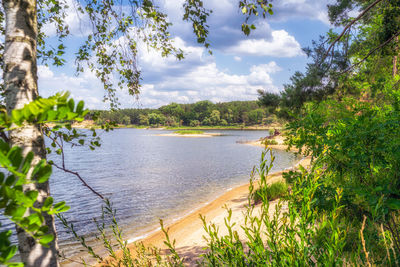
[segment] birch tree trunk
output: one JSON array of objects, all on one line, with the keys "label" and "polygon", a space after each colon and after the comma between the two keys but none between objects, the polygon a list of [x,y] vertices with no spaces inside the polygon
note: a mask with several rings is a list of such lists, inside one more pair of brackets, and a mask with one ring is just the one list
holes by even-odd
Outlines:
[{"label": "birch tree trunk", "polygon": [[[2,1],[6,17],[6,25],[3,78],[4,82],[7,112],[11,112],[14,109],[21,108],[26,104],[32,101],[38,96],[37,81],[37,63],[36,59],[37,55],[37,17],[36,0],[4,0]],[[17,232],[21,259],[25,266],[33,266],[37,267],[44,266],[59,266],[57,258],[58,249],[57,244],[57,239],[50,243],[48,248],[43,247],[21,229],[17,228]],[[44,142],[39,125],[27,125],[18,129],[9,132],[10,143],[21,147],[25,153],[32,151],[35,155],[34,164],[46,157]],[[49,184],[47,182],[42,184],[31,184],[25,185],[24,190],[36,190],[39,192],[38,205],[42,205],[43,201],[49,196]],[[45,214],[45,223],[49,228],[49,232],[56,237],[54,221],[54,216]]]}]

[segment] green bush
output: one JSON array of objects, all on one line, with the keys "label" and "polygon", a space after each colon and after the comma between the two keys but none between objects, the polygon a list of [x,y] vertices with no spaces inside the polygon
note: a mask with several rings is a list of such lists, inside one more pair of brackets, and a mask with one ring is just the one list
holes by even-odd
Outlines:
[{"label": "green bush", "polygon": [[197,120],[191,120],[190,123],[190,127],[198,127],[200,124],[201,123]]},{"label": "green bush", "polygon": [[[251,199],[249,198],[248,210],[243,214],[245,225],[236,226],[232,221],[232,210],[228,209],[228,214],[224,221],[229,234],[223,236],[219,234],[219,227],[211,223],[207,224],[205,218],[202,217],[204,228],[207,233],[206,239],[208,243],[205,252],[202,256],[201,266],[342,266],[346,264],[355,265],[363,265],[364,261],[360,255],[361,245],[355,248],[352,255],[344,255],[343,250],[346,244],[346,229],[342,229],[343,222],[341,217],[343,206],[340,204],[342,200],[341,189],[337,189],[330,212],[320,212],[315,204],[315,193],[320,186],[321,172],[317,171],[310,173],[303,169],[302,174],[294,179],[290,194],[286,197],[285,202],[280,200],[272,211],[270,208],[268,198],[261,194],[261,202],[260,206],[251,205]],[[253,171],[250,186],[250,197],[255,193],[253,183],[256,172],[260,175],[259,188],[268,188],[266,178],[272,166],[272,162],[268,164],[264,152],[261,159],[260,167]],[[281,191],[285,184],[277,183],[271,191],[276,192]],[[239,236],[238,229],[243,229],[244,237]],[[270,150],[272,161],[274,158]],[[287,204],[287,208],[282,207]]]},{"label": "green bush", "polygon": [[264,139],[262,142],[263,144],[268,145],[278,145],[278,142],[276,140],[272,139]]}]

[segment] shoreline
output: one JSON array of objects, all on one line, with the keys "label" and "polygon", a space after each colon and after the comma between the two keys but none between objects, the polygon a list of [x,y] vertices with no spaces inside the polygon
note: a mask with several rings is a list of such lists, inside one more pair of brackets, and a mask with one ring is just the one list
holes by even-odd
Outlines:
[{"label": "shoreline", "polygon": [[156,134],[156,136],[176,137],[194,138],[208,138],[212,137],[221,136],[224,134],[220,133],[205,133],[191,134],[187,134],[171,133],[168,133],[164,134]]},{"label": "shoreline", "polygon": [[[214,223],[221,228],[220,234],[224,235],[224,219],[227,215],[225,206],[233,210],[233,215],[232,220],[239,226],[244,223],[242,213],[246,210],[246,206],[248,202],[249,186],[249,182],[235,187],[228,189],[220,195],[206,203],[179,217],[164,225],[164,227],[168,232],[171,241],[175,240],[175,246],[176,250],[181,257],[185,258],[185,265],[192,266],[198,260],[198,256],[204,251],[203,248],[206,244],[203,237],[206,233],[203,228],[203,224],[199,216],[205,216],[207,223]],[[151,231],[129,239],[128,248],[134,250],[134,242],[141,242],[146,246],[153,246],[159,248],[163,254],[169,252],[164,243],[165,236],[159,227]],[[283,180],[282,174],[290,170],[297,169],[299,165],[306,167],[310,165],[310,158],[302,158],[293,164],[293,166],[270,174],[267,177],[268,184]],[[277,204],[278,200],[271,202],[271,209]]]},{"label": "shoreline", "polygon": [[[245,211],[245,207],[248,203],[249,183],[247,182],[225,190],[215,196],[206,202],[199,203],[190,209],[183,211],[175,217],[171,218],[164,222],[164,227],[168,231],[170,239],[176,241],[176,249],[179,255],[185,258],[186,265],[192,266],[196,261],[198,256],[204,251],[203,248],[206,244],[203,237],[206,233],[203,228],[203,224],[199,217],[200,214],[206,217],[207,224],[212,222],[224,229],[224,219],[227,214],[225,205],[234,211],[233,219],[237,225],[243,224],[242,217],[242,212]],[[161,230],[160,225],[155,224],[154,227],[150,227],[143,231],[131,236],[128,240],[128,248],[135,252],[135,242],[141,242],[146,246],[153,246],[161,249],[162,254],[168,253],[167,249],[164,243],[165,235]],[[308,166],[310,161],[308,158],[302,158],[293,162],[292,166],[280,171],[277,171],[268,175],[268,183],[276,182],[283,179],[282,174],[290,170],[297,169],[299,165]],[[268,145],[272,150],[286,150],[287,146],[283,144],[283,138],[279,136],[275,138],[279,145]],[[61,266],[75,266],[71,260],[77,259],[87,253],[83,252],[77,254],[68,260],[63,262]],[[260,141],[251,141],[242,144],[265,147]],[[96,266],[101,266],[103,265],[92,262]],[[117,251],[117,255],[121,255],[121,251]],[[276,204],[271,203],[271,208]],[[222,230],[220,234],[225,234]]]}]

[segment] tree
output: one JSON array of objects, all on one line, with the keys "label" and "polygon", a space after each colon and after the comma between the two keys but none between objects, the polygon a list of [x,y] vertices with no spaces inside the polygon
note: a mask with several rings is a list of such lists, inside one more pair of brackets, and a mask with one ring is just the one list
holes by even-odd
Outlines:
[{"label": "tree", "polygon": [[139,123],[142,125],[149,125],[149,120],[148,116],[144,115],[145,114],[140,114],[139,117]]},{"label": "tree", "polygon": [[233,119],[233,113],[232,109],[228,108],[226,113],[225,113],[223,117],[224,117],[224,118],[227,122],[228,123],[232,123]]},{"label": "tree", "polygon": [[[5,0],[3,4],[4,11],[6,15],[5,44],[3,58],[4,84],[5,100],[7,111],[10,114],[13,110],[21,108],[25,105],[33,101],[38,97],[37,78],[37,68],[36,64],[37,52],[38,24],[36,13],[36,1],[29,0],[19,1],[11,1]],[[57,255],[58,248],[54,220],[54,215],[45,214],[45,225],[49,228],[49,233],[55,236],[54,241],[45,247],[38,243],[23,230],[17,227],[17,231],[21,260],[28,266],[58,266]],[[46,153],[44,139],[39,125],[30,124],[9,132],[8,138],[10,145],[21,147],[25,157],[29,152],[33,152],[35,156],[33,161],[33,165],[46,158]],[[34,183],[24,185],[24,192],[35,190],[39,192],[39,199],[37,205],[42,206],[50,194],[48,181],[40,184]],[[27,212],[31,212],[30,208]]]},{"label": "tree", "polygon": [[190,121],[190,126],[192,127],[196,127],[200,125],[200,122],[197,120],[194,120]]},{"label": "tree", "polygon": [[148,116],[149,124],[152,125],[157,125],[157,126],[161,124],[164,124],[166,120],[166,117],[164,115],[156,113],[150,113]]},{"label": "tree", "polygon": [[131,121],[129,116],[123,116],[121,123],[125,125],[127,125],[131,124]]},{"label": "tree", "polygon": [[258,124],[262,123],[262,121],[265,116],[265,111],[262,109],[255,109],[257,110],[253,110],[247,113],[248,115],[248,117],[249,123],[254,124]]},{"label": "tree", "polygon": [[171,103],[171,104],[164,106],[163,106],[158,109],[166,116],[172,116],[178,118],[176,119],[180,119],[180,118],[184,112],[184,111],[180,105],[176,103]]},{"label": "tree", "polygon": [[275,93],[267,92],[269,91],[258,90],[259,97],[258,98],[260,105],[266,107],[269,113],[274,113],[277,107],[279,106],[280,102],[280,95]]},{"label": "tree", "polygon": [[193,110],[197,116],[198,121],[202,121],[206,118],[210,116],[212,109],[214,106],[214,105],[211,101],[205,100],[206,101],[202,101],[196,102],[193,108]]},{"label": "tree", "polygon": [[211,124],[214,125],[218,125],[221,119],[220,118],[220,112],[217,110],[213,110],[210,115],[209,119]]}]

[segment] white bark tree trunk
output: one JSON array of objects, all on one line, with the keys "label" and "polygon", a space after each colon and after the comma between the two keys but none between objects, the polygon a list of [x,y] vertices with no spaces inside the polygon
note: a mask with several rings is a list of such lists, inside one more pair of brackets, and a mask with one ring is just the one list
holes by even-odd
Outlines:
[{"label": "white bark tree trunk", "polygon": [[[2,1],[6,17],[6,26],[3,79],[4,81],[7,111],[10,112],[14,109],[21,108],[26,104],[32,101],[38,96],[37,81],[37,63],[36,59],[37,55],[36,45],[37,41],[37,17],[36,0],[4,0]],[[17,228],[17,232],[21,259],[25,264],[25,266],[59,266],[57,258],[58,252],[57,239],[50,243],[48,248],[43,247],[21,229]],[[26,126],[9,132],[10,143],[22,147],[25,154],[32,150],[35,155],[34,163],[46,157],[44,141],[39,125],[28,125]],[[47,182],[42,184],[29,184],[24,187],[24,190],[30,190],[34,189],[39,191],[38,204],[40,206],[49,195],[49,184]],[[54,216],[45,215],[45,223],[49,228],[49,232],[56,237],[54,221]]]}]

